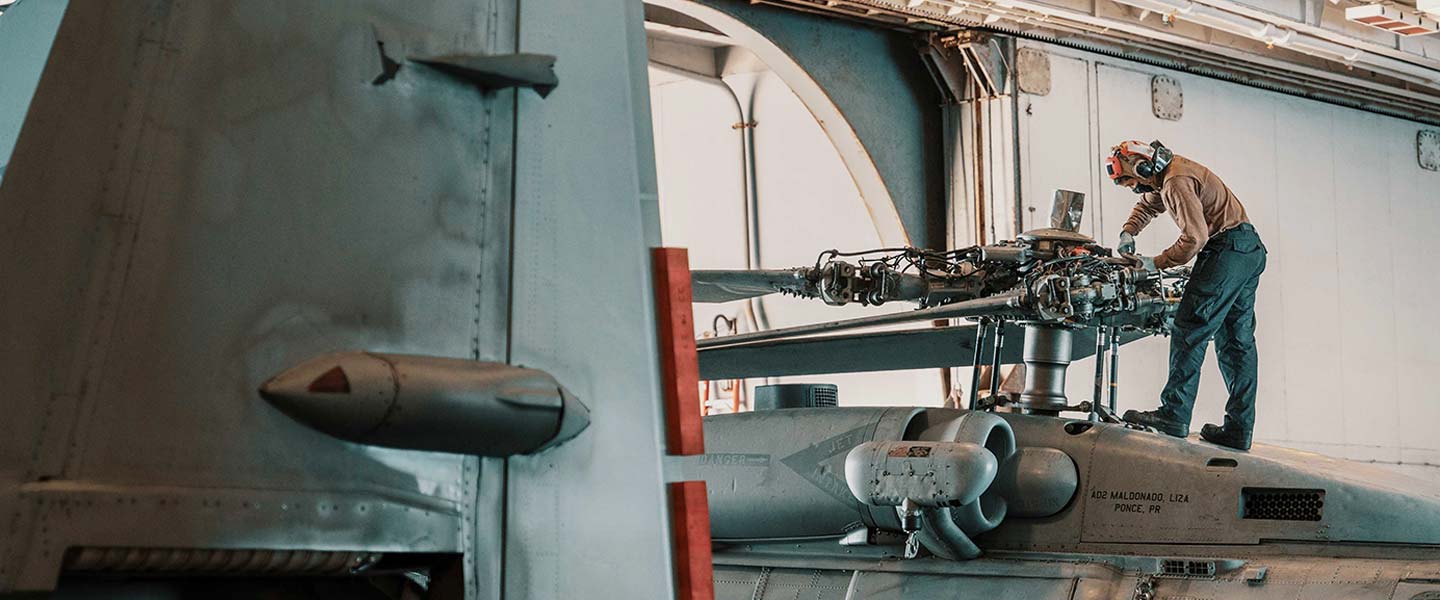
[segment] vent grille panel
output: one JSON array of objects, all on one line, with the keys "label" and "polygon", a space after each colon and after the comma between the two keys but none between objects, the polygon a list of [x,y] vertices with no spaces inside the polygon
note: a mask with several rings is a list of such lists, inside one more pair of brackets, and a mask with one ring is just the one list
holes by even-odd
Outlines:
[{"label": "vent grille panel", "polygon": [[1207,560],[1162,559],[1159,576],[1169,578],[1213,578],[1216,573],[1216,562]]},{"label": "vent grille panel", "polygon": [[818,408],[838,406],[838,387],[833,384],[794,383],[756,386],[753,406],[756,411],[796,408]]},{"label": "vent grille panel", "polygon": [[1267,488],[1243,488],[1241,502],[1243,519],[1256,520],[1313,521],[1320,521],[1323,513],[1325,491],[1317,489]]},{"label": "vent grille panel", "polygon": [[838,391],[837,386],[817,386],[812,389],[812,405],[818,407],[834,407],[838,406]]}]

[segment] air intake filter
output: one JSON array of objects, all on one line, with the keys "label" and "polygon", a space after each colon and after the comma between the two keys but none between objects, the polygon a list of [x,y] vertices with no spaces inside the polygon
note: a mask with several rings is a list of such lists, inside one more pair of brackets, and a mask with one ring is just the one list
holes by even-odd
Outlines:
[{"label": "air intake filter", "polygon": [[780,384],[760,386],[755,387],[754,410],[757,411],[797,408],[832,407],[838,406],[838,387],[833,384],[820,384],[799,383],[795,384]]}]

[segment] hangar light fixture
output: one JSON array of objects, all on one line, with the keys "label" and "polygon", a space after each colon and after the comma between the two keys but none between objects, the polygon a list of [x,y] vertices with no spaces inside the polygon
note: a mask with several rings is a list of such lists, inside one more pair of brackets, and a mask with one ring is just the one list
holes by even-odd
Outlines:
[{"label": "hangar light fixture", "polygon": [[1440,23],[1421,14],[1410,12],[1395,6],[1376,4],[1369,4],[1347,8],[1345,12],[1347,20],[1365,24],[1404,36],[1424,35],[1440,32]]}]

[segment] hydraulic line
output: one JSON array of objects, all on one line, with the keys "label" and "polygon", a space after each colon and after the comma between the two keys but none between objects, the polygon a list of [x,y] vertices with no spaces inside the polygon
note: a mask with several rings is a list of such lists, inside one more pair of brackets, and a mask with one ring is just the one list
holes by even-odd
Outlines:
[{"label": "hydraulic line", "polygon": [[998,398],[1000,389],[1000,369],[1002,365],[1002,351],[1004,346],[1005,330],[1005,319],[998,319],[995,324],[995,331],[993,352],[991,365],[990,382],[990,394],[991,402],[996,402]]},{"label": "hydraulic line", "polygon": [[989,323],[988,319],[980,318],[977,324],[973,355],[971,363],[972,371],[971,383],[969,393],[968,409],[975,410],[978,402],[978,389],[980,378],[981,362],[986,334]]},{"label": "hydraulic line", "polygon": [[1092,397],[1092,405],[1089,419],[1094,422],[1099,420],[1099,409],[1104,392],[1105,354],[1107,347],[1107,336],[1108,328],[1102,325],[1096,327],[1096,336],[1094,385]]},{"label": "hydraulic line", "polygon": [[1117,411],[1118,387],[1118,368],[1119,360],[1118,356],[1119,346],[1119,328],[1111,328],[1109,344],[1110,353],[1109,391],[1108,406],[1112,414]]}]

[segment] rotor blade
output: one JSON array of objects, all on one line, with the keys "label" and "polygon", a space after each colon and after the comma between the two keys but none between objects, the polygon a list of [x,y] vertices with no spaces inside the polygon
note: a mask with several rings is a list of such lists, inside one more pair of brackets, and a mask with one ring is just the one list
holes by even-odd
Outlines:
[{"label": "rotor blade", "polygon": [[[700,378],[704,380],[769,377],[970,366],[973,358],[976,325],[968,324],[900,331],[865,332],[836,335],[754,342],[700,350],[698,354]],[[1023,361],[1023,326],[1007,322],[1005,344],[1001,354],[1001,364],[1016,364]],[[1071,359],[1076,361],[1094,354],[1095,328],[1076,329],[1071,349]],[[1120,341],[1122,345],[1150,336],[1139,331],[1122,331]],[[988,341],[982,351],[981,364],[988,364],[994,354]]]},{"label": "rotor blade", "polygon": [[723,347],[742,343],[772,340],[813,334],[828,333],[893,324],[950,318],[981,316],[1014,316],[1022,314],[1019,304],[1019,296],[1012,293],[959,302],[926,309],[871,316],[719,337],[697,340],[697,348]]},{"label": "rotor blade", "polygon": [[693,301],[703,303],[719,303],[761,296],[785,290],[804,292],[806,283],[802,270],[786,269],[784,270],[692,270],[692,287]]}]

